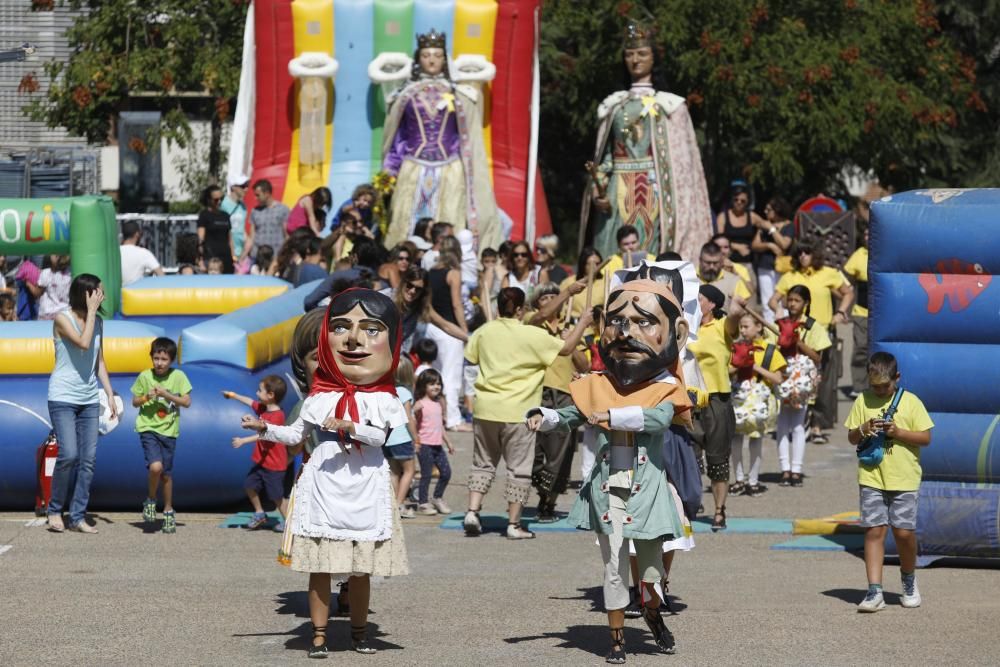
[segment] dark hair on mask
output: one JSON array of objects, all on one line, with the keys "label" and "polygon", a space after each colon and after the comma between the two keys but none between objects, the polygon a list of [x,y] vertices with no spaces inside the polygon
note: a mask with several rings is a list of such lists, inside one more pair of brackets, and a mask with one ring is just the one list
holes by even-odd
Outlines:
[{"label": "dark hair on mask", "polygon": [[307,357],[317,349],[322,323],[325,316],[323,309],[317,308],[303,315],[297,324],[294,331],[290,353],[290,361],[293,374],[301,393],[308,393],[311,388],[307,371]]},{"label": "dark hair on mask", "polygon": [[401,321],[400,312],[390,297],[370,289],[359,288],[346,290],[335,295],[331,300],[328,310],[330,319],[346,314],[358,306],[369,316],[385,324],[388,330],[390,345],[394,350],[401,335]]}]

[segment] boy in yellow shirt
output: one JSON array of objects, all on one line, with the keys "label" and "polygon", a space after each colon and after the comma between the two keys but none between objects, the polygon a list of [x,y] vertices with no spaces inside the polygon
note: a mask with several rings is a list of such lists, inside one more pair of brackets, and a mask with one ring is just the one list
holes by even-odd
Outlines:
[{"label": "boy in yellow shirt", "polygon": [[896,411],[891,420],[884,419],[896,393],[900,376],[894,356],[883,351],[873,354],[867,366],[869,389],[858,396],[845,423],[850,443],[856,445],[864,439],[881,431],[886,435],[884,457],[878,465],[868,466],[859,463],[858,479],[860,487],[860,525],[866,528],[864,553],[868,582],[866,598],[858,606],[858,612],[875,612],[885,608],[882,590],[882,574],[886,525],[891,526],[899,554],[903,593],[901,606],[909,608],[921,606],[921,598],[915,582],[915,573],[917,549],[916,526],[919,487],[921,479],[920,448],[930,445],[933,423],[921,401],[911,393],[902,391]]}]

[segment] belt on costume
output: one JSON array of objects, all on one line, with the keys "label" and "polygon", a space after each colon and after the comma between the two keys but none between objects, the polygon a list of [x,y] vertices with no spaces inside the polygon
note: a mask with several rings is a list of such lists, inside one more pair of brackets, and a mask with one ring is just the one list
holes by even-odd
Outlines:
[{"label": "belt on costume", "polygon": [[614,171],[648,171],[653,170],[655,166],[653,161],[650,158],[645,160],[639,160],[635,161],[631,160],[615,160],[612,166]]},{"label": "belt on costume", "polygon": [[459,155],[456,155],[445,160],[437,161],[426,160],[411,156],[404,158],[404,161],[410,161],[419,164],[420,166],[432,168],[441,167],[445,166],[460,159]]}]

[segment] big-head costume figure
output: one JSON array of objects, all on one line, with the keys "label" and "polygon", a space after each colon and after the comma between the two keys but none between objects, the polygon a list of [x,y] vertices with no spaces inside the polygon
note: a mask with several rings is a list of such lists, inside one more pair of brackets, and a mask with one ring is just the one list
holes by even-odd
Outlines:
[{"label": "big-head costume figure", "polygon": [[331,574],[349,580],[353,649],[364,654],[375,652],[366,639],[366,623],[370,589],[369,576],[395,576],[409,573],[406,552],[383,446],[391,429],[407,423],[406,413],[395,394],[394,372],[398,362],[401,339],[401,319],[392,299],[372,290],[351,288],[333,297],[318,329],[317,362],[308,393],[296,420],[284,427],[265,423],[249,415],[243,418],[243,427],[260,432],[262,438],[295,446],[314,434],[316,443],[295,487],[295,501],[290,520],[294,537],[290,550],[291,569],[309,573],[310,611],[315,631],[310,657],[326,657],[325,630],[329,612]]},{"label": "big-head costume figure", "polygon": [[528,426],[539,430],[574,429],[586,423],[597,428],[598,458],[568,518],[576,527],[597,532],[604,564],[604,596],[613,640],[608,662],[624,662],[623,615],[629,600],[629,539],[635,543],[642,583],[643,614],[661,651],[673,652],[674,642],[658,611],[661,602],[653,586],[660,578],[662,541],[683,535],[683,524],[672,497],[664,470],[662,441],[676,414],[689,410],[691,405],[679,368],[679,351],[690,329],[674,290],[680,291],[680,273],[644,265],[610,293],[598,352],[608,371],[585,376],[569,384],[574,406],[555,410],[540,408],[528,412]]}]

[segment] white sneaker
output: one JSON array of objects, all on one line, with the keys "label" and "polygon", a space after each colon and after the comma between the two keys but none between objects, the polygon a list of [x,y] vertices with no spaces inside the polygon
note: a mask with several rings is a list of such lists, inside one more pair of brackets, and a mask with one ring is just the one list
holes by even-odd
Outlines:
[{"label": "white sneaker", "polygon": [[435,498],[430,502],[433,506],[438,512],[442,514],[449,515],[453,512],[451,509],[442,498]]},{"label": "white sneaker", "polygon": [[865,598],[857,607],[858,612],[865,613],[871,613],[879,611],[885,608],[885,604],[883,595],[881,591],[875,593],[868,591]]},{"label": "white sneaker", "polygon": [[518,524],[508,524],[506,535],[507,539],[515,540],[530,539],[535,538],[535,534]]},{"label": "white sneaker", "polygon": [[478,536],[482,533],[482,528],[479,517],[477,512],[469,510],[466,514],[463,521],[463,527],[467,536]]},{"label": "white sneaker", "polygon": [[428,503],[418,505],[417,514],[423,516],[433,516],[438,514],[438,510]]},{"label": "white sneaker", "polygon": [[908,587],[905,581],[903,583],[903,592],[901,598],[901,603],[904,608],[915,608],[921,605],[922,600],[914,578],[912,582],[912,586]]},{"label": "white sneaker", "polygon": [[412,508],[402,504],[399,508],[399,513],[401,518],[413,518],[416,516],[415,512]]}]

